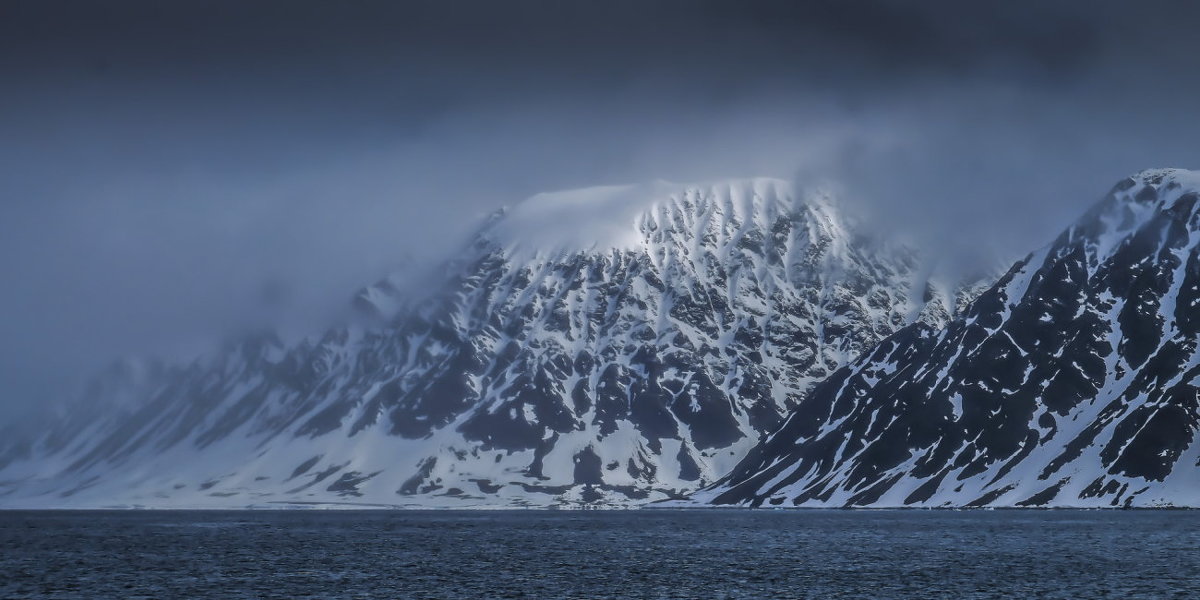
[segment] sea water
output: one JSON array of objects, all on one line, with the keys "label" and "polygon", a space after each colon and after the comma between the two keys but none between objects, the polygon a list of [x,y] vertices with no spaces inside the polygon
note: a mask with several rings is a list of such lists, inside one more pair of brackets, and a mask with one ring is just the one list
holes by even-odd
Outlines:
[{"label": "sea water", "polygon": [[861,510],[684,510],[646,509],[630,511],[475,511],[471,512],[349,511],[90,511],[0,512],[0,598],[892,598],[1070,598],[1197,597],[1200,593],[1200,511],[975,510],[971,511]]}]

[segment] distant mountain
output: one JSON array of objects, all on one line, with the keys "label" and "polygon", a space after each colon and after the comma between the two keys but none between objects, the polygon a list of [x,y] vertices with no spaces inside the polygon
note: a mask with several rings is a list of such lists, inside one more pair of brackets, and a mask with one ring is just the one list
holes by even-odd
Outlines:
[{"label": "distant mountain", "polygon": [[813,389],[785,423],[718,484],[698,494],[697,499],[714,503],[786,506],[1200,506],[1200,352],[1200,172],[1151,169],[1119,183],[1109,195],[1049,245],[1025,257],[945,329],[922,322],[905,327]]},{"label": "distant mountain", "polygon": [[493,217],[460,255],[431,277],[396,276],[363,289],[354,303],[372,324],[332,329],[322,337],[288,345],[269,335],[247,338],[188,366],[116,367],[59,421],[0,444],[0,506],[238,506],[304,502],[416,506],[540,506],[570,504],[625,505],[681,496],[724,475],[765,432],[775,430],[813,385],[897,330],[916,321],[929,332],[945,324],[972,294],[971,287],[938,283],[911,246],[867,237],[825,190],[798,191],[785,181],[758,179],[685,186],[662,182],[538,195]]}]

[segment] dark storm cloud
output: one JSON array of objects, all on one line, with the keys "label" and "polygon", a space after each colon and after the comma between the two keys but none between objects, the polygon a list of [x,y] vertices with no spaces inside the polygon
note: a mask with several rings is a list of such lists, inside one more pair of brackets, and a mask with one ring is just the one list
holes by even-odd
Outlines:
[{"label": "dark storm cloud", "polygon": [[7,290],[0,298],[0,406],[20,407],[54,395],[112,356],[136,353],[188,354],[231,332],[263,323],[301,329],[328,323],[350,292],[410,255],[433,256],[453,246],[479,215],[541,190],[661,178],[692,180],[757,174],[838,178],[884,222],[944,244],[949,254],[985,244],[1016,253],[1044,241],[1120,176],[1148,165],[1200,166],[1195,113],[1198,9],[1190,2],[784,2],[448,2],[5,2],[0,8],[0,271]]}]

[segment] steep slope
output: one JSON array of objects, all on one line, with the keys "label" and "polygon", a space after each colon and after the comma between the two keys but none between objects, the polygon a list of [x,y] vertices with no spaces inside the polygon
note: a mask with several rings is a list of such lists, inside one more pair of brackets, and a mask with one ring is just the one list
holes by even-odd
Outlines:
[{"label": "steep slope", "polygon": [[[626,504],[679,496],[725,474],[766,431],[775,429],[809,387],[902,326],[918,319],[938,327],[947,321],[962,293],[932,282],[912,248],[865,239],[822,190],[798,193],[785,181],[759,179],[695,186],[663,183],[597,188],[536,196],[491,219],[463,253],[442,270],[441,279],[417,294],[404,291],[415,279],[389,279],[364,289],[355,299],[357,308],[388,325],[332,329],[324,337],[288,346],[269,335],[248,339],[187,367],[161,368],[102,387],[48,434],[0,455],[0,504],[216,506],[304,502],[423,506]],[[138,397],[107,410],[101,397]]]},{"label": "steep slope", "polygon": [[1119,183],[1108,197],[1046,247],[1021,260],[958,319],[942,330],[921,323],[906,327],[814,389],[778,432],[757,448],[720,483],[697,497],[715,503],[822,506],[1200,506],[1199,388],[1200,284],[1200,173],[1153,169]]}]

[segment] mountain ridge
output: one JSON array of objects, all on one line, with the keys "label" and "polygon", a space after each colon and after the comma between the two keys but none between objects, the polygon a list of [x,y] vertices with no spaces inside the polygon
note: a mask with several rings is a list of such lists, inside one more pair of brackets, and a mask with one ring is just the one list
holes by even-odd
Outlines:
[{"label": "mountain ridge", "polygon": [[761,435],[779,423],[803,391],[913,318],[944,323],[964,289],[936,289],[913,247],[858,235],[823,190],[798,190],[782,180],[758,179],[671,187],[646,198],[618,198],[620,205],[645,207],[632,217],[617,210],[606,216],[636,232],[638,243],[554,245],[532,251],[496,228],[512,215],[512,209],[489,221],[439,276],[443,281],[411,301],[399,292],[406,278],[368,286],[357,298],[387,324],[371,328],[343,327],[291,345],[267,335],[246,340],[187,366],[167,368],[132,413],[97,414],[86,423],[63,422],[26,448],[0,453],[0,503],[34,502],[70,506],[235,506],[301,503],[437,507],[556,506],[625,506],[680,496],[722,475]]}]

